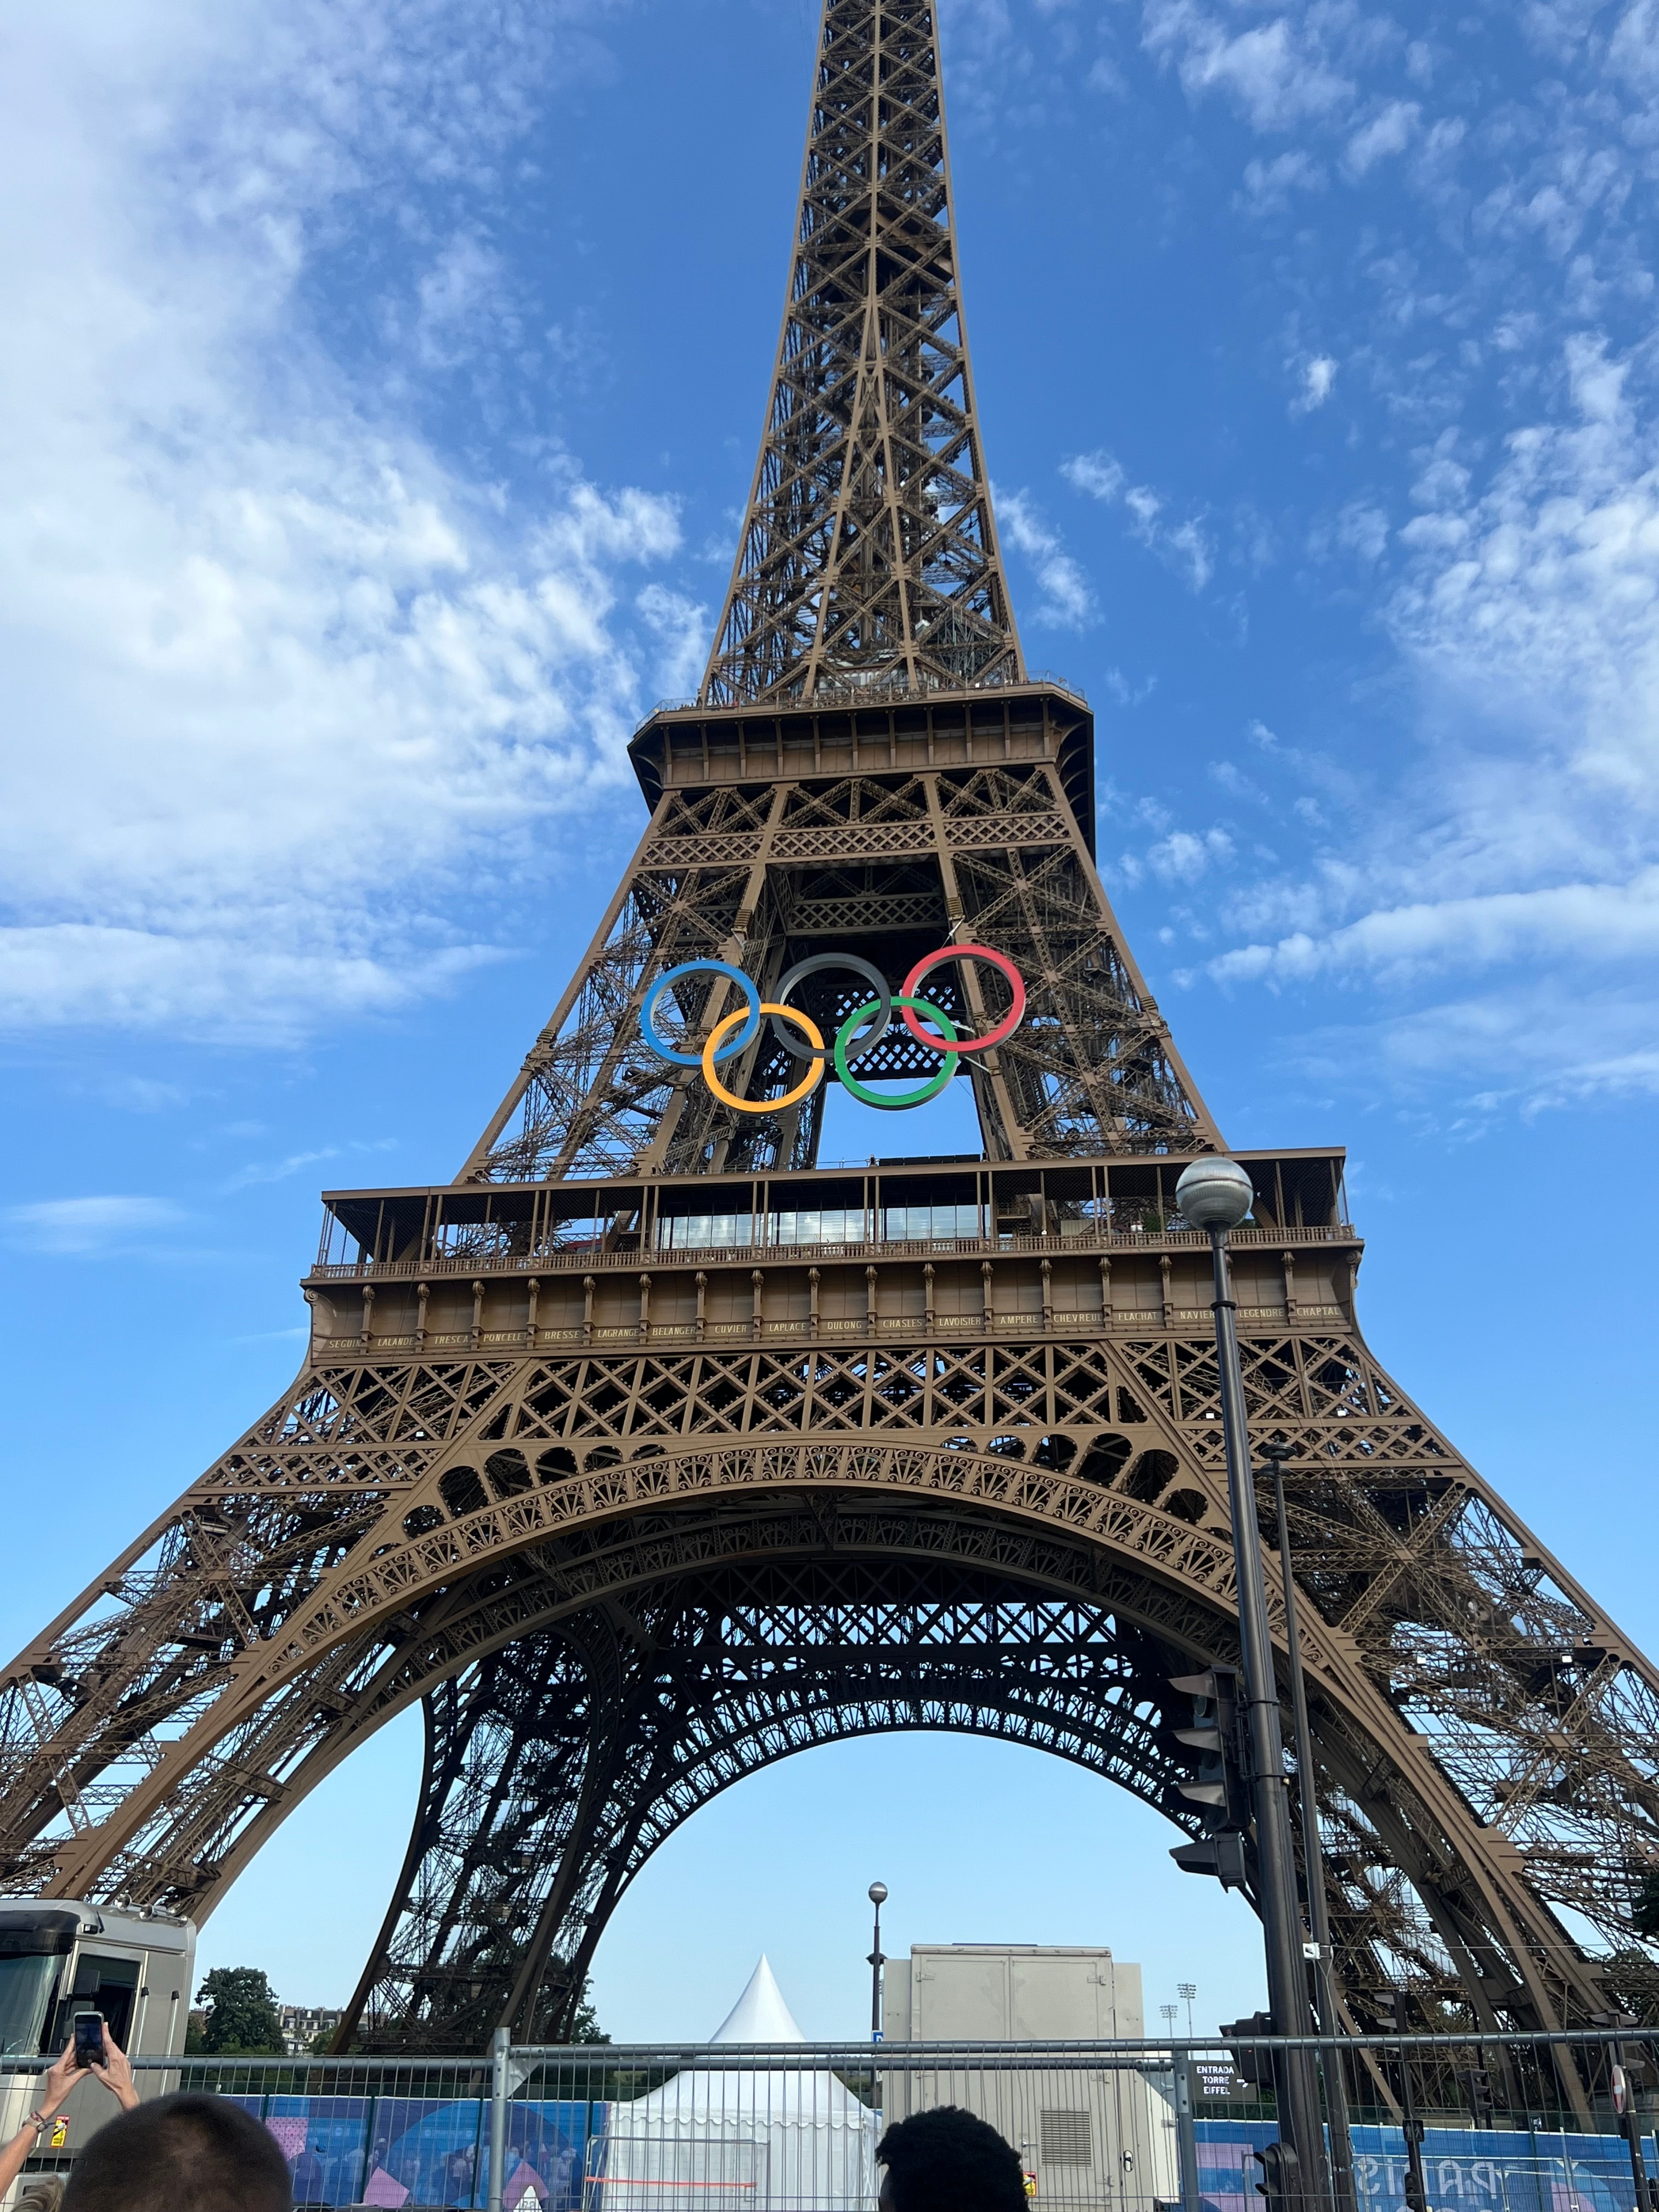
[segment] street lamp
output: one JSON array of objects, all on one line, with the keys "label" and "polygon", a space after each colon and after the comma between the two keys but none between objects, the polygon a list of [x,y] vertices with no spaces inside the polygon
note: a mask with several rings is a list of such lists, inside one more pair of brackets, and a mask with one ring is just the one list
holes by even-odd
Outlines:
[{"label": "street lamp", "polygon": [[878,1881],[871,1884],[867,1893],[874,1909],[874,1935],[872,1950],[868,1961],[872,1967],[872,2044],[881,2043],[884,2033],[882,2011],[883,1981],[882,1971],[886,1961],[881,1948],[880,1909],[889,1894],[886,1885]]},{"label": "street lamp", "polygon": [[[1254,1809],[1270,2014],[1276,2035],[1307,2036],[1310,2026],[1303,1935],[1297,1902],[1288,1791],[1255,1504],[1228,1247],[1228,1233],[1244,1221],[1255,1200],[1249,1174],[1230,1158],[1213,1155],[1188,1165],[1176,1182],[1176,1202],[1184,1220],[1209,1233],[1212,1255],[1214,1321],[1221,1412],[1236,1565],[1243,1677],[1252,1765]],[[1310,2208],[1328,2202],[1322,2114],[1310,2050],[1276,2053],[1274,2069],[1280,2131],[1280,2172],[1270,2177],[1275,2198]]]},{"label": "street lamp", "polygon": [[1192,2039],[1194,2033],[1192,2006],[1197,1994],[1197,1985],[1188,1981],[1177,1984],[1177,1996],[1186,2005],[1188,2018],[1188,2040]]}]

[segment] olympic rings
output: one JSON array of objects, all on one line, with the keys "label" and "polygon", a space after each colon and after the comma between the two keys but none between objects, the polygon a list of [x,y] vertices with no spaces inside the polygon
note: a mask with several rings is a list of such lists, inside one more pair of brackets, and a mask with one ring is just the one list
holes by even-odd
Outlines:
[{"label": "olympic rings", "polygon": [[[854,955],[836,952],[815,955],[795,964],[777,985],[777,999],[787,1003],[793,986],[812,974],[831,969],[843,969],[854,973],[878,994],[879,1017],[860,1044],[860,1054],[880,1041],[889,1028],[892,1017],[892,995],[885,977],[873,964]],[[805,1059],[814,1056],[787,1035],[775,1014],[770,1024],[775,1039],[794,1057]]]},{"label": "olympic rings", "polygon": [[821,1081],[824,1072],[823,1036],[814,1023],[806,1015],[775,1001],[759,1003],[759,1014],[772,1016],[775,1024],[780,1016],[799,1025],[814,1049],[807,1076],[796,1088],[780,1098],[750,1102],[738,1098],[726,1090],[714,1072],[720,1042],[727,1030],[744,1019],[744,1010],[735,1010],[719,1022],[704,1044],[700,1064],[711,1092],[723,1104],[743,1114],[763,1115],[781,1112],[802,1102]]},{"label": "olympic rings", "polygon": [[[1026,990],[1019,972],[1007,956],[980,945],[949,945],[916,963],[901,986],[903,994],[915,994],[926,975],[934,968],[945,963],[975,958],[992,963],[1009,983],[1012,993],[1012,1005],[1007,1015],[989,1033],[975,1039],[957,1042],[947,1024],[947,1042],[960,1054],[984,1052],[1003,1042],[1018,1026],[1026,1008]],[[901,996],[894,1003],[904,1006],[903,1024],[914,1039],[936,1050],[942,1049],[937,1040],[927,1036],[915,1018],[915,1012]]]},{"label": "olympic rings", "polygon": [[[685,1053],[668,1046],[658,1033],[653,1019],[653,1009],[664,989],[678,980],[695,972],[712,971],[738,984],[745,1000],[746,1018],[742,1033],[716,1056],[720,1060],[730,1059],[754,1041],[761,1025],[762,1010],[757,991],[752,981],[737,966],[719,960],[707,959],[684,963],[662,975],[647,994],[640,1011],[641,1027],[648,1043],[663,1058],[679,1066],[696,1067],[706,1064],[702,1053]],[[720,1024],[722,1032],[732,1017]]]},{"label": "olympic rings", "polygon": [[[750,1115],[773,1115],[802,1103],[825,1078],[831,1060],[838,1079],[859,1102],[887,1111],[920,1106],[938,1095],[958,1071],[963,1055],[988,1051],[1008,1038],[1023,1019],[1028,1000],[1024,980],[1009,957],[985,945],[951,944],[916,962],[896,994],[872,963],[843,951],[814,955],[795,964],[778,983],[776,1000],[763,1002],[752,980],[736,965],[712,958],[686,962],[661,975],[646,994],[639,1016],[644,1039],[660,1058],[681,1066],[701,1067],[713,1095],[729,1109]],[[992,964],[1010,985],[1013,1002],[1008,1013],[983,1036],[963,1040],[952,1018],[937,1004],[918,994],[922,981],[939,965],[975,959]],[[723,977],[738,987],[744,1004],[719,1018],[699,1052],[680,1051],[666,1042],[655,1026],[653,1012],[665,988],[700,971]],[[942,1057],[939,1075],[909,1092],[896,1096],[878,1092],[858,1082],[851,1069],[886,1036],[896,1006],[912,1040]],[[752,1102],[737,1097],[720,1080],[716,1069],[752,1045],[769,1019],[772,1040],[793,1059],[809,1063],[806,1076],[784,1097]],[[842,1020],[830,1048],[812,1018],[787,1003],[791,989],[809,976],[830,969],[847,969],[876,994]],[[919,1017],[935,1025],[932,1034]]]},{"label": "olympic rings", "polygon": [[912,1009],[927,1014],[945,1032],[946,1045],[941,1046],[937,1040],[922,1035],[922,1040],[930,1048],[944,1053],[942,1071],[929,1082],[910,1092],[896,1096],[878,1093],[860,1084],[851,1074],[847,1058],[847,1047],[854,1030],[878,1003],[872,1000],[853,1012],[842,1024],[835,1040],[834,1058],[838,1078],[849,1092],[863,1103],[885,1110],[896,1110],[922,1104],[939,1094],[956,1074],[959,1063],[959,1053],[946,1048],[954,1042],[956,1032],[950,1018],[939,1008],[927,1000],[895,994],[892,1004],[904,1009],[907,1023]]}]

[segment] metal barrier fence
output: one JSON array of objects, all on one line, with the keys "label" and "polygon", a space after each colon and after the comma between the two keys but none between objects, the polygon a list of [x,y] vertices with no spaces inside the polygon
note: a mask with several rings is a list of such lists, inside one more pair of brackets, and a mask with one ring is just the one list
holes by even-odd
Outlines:
[{"label": "metal barrier fence", "polygon": [[[233,2097],[264,2121],[289,2158],[295,2204],[438,2212],[873,2212],[879,2186],[876,2152],[883,2130],[915,2112],[954,2104],[989,2121],[1019,2154],[1030,2197],[1063,2212],[1261,2212],[1264,2150],[1278,2138],[1267,2080],[1274,2051],[1310,2046],[1341,2065],[1353,2124],[1330,2187],[1296,2212],[1659,2212],[1651,2183],[1659,2148],[1632,2112],[1613,2109],[1613,2066],[1652,2069],[1650,2047],[1628,2028],[1622,2048],[1615,2035],[1491,2039],[1456,2036],[1168,2042],[508,2047],[474,2058],[194,2058],[134,2062],[147,2094],[185,2087]],[[1472,2093],[1507,2109],[1469,2116],[1417,2105],[1389,2111],[1408,2063],[1417,2082],[1468,2081]],[[74,2093],[82,2112],[63,2151],[30,2160],[30,2171],[68,2163],[110,2103],[90,2082]],[[7,2071],[24,2100],[43,2063],[12,2062]],[[1567,2063],[1580,2089],[1576,2116],[1561,2092]]]}]

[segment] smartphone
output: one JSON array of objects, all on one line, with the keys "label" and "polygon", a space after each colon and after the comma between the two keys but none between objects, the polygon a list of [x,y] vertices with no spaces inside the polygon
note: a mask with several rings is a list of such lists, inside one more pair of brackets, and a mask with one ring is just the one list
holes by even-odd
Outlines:
[{"label": "smartphone", "polygon": [[95,2062],[101,2064],[105,2057],[104,2034],[105,2022],[102,2015],[95,2012],[83,2012],[74,2015],[75,2063],[77,2068],[88,2068]]}]

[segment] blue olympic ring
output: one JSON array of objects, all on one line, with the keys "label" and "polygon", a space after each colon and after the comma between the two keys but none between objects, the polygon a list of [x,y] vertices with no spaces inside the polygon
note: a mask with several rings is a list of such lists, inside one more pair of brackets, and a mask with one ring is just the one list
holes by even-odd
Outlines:
[{"label": "blue olympic ring", "polygon": [[716,1064],[728,1060],[745,1048],[758,1034],[762,1018],[759,993],[750,977],[734,965],[717,960],[697,960],[681,964],[660,976],[647,994],[641,1009],[641,1027],[648,1043],[664,1059],[684,1066],[698,1067],[702,1063],[702,1054],[675,1050],[660,1037],[653,1020],[653,1008],[664,990],[679,979],[697,972],[712,971],[738,985],[746,1003],[748,1016],[734,1038],[714,1055]]}]

